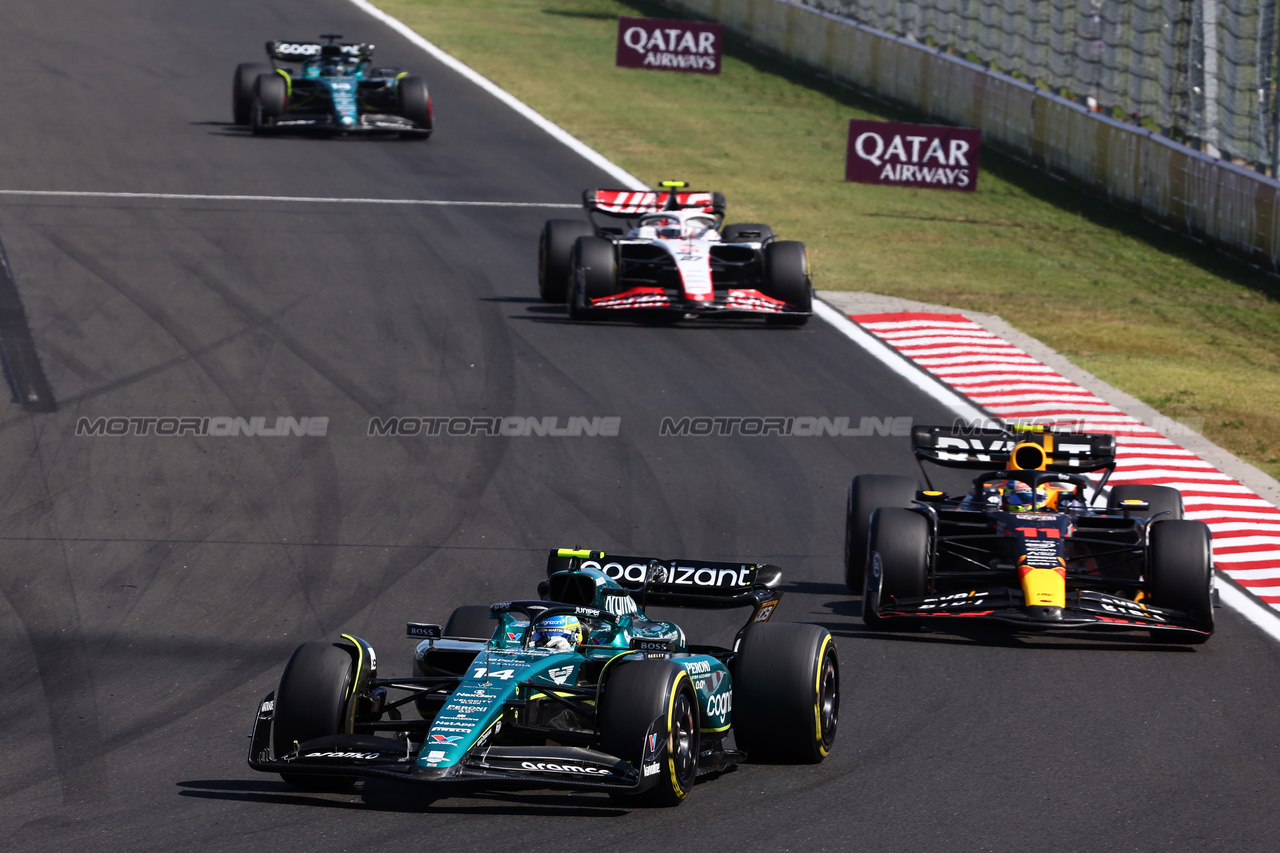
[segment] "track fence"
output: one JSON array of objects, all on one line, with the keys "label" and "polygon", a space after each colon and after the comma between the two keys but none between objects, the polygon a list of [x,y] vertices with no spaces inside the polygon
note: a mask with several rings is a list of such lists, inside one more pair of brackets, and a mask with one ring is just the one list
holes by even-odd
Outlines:
[{"label": "track fence", "polygon": [[979,63],[1086,105],[1092,110],[1138,124],[1208,153],[1272,175],[1280,174],[1277,85],[1277,0],[800,0],[805,4]]}]

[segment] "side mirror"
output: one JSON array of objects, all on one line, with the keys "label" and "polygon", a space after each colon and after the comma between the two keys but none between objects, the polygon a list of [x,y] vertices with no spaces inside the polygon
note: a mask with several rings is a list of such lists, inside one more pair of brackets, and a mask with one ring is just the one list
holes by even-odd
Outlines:
[{"label": "side mirror", "polygon": [[764,564],[757,567],[757,570],[755,582],[769,589],[776,589],[780,586],[782,578],[782,571],[780,567],[770,564]]},{"label": "side mirror", "polygon": [[1145,511],[1150,509],[1150,505],[1147,501],[1136,499],[1127,499],[1120,502],[1119,508],[1123,510],[1123,514],[1125,518],[1129,518],[1132,511]]}]

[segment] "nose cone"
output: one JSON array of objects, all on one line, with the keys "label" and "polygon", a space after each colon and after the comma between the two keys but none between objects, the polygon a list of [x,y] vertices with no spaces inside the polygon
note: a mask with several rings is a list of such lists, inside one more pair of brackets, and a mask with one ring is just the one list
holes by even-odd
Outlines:
[{"label": "nose cone", "polygon": [[1030,605],[1026,609],[1028,615],[1032,620],[1040,622],[1059,622],[1063,621],[1063,608],[1055,606],[1048,606]]}]

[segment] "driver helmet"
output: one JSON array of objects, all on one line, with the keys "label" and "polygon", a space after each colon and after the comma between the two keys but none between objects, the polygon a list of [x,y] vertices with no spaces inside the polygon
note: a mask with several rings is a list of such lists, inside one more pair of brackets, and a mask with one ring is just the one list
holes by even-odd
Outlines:
[{"label": "driver helmet", "polygon": [[583,630],[579,619],[571,614],[562,614],[544,619],[537,623],[532,632],[532,645],[541,648],[549,648],[557,650],[567,650],[583,642]]},{"label": "driver helmet", "polygon": [[320,46],[320,59],[321,75],[326,76],[337,76],[343,69],[343,62],[344,56],[342,46],[336,43],[326,43]]},{"label": "driver helmet", "polygon": [[682,223],[678,217],[671,215],[658,215],[646,219],[642,224],[656,229],[656,233],[659,238],[670,239],[679,239],[682,235]]},{"label": "driver helmet", "polygon": [[1037,512],[1047,510],[1049,502],[1049,498],[1046,489],[1042,486],[1033,489],[1029,484],[1011,480],[1006,482],[1001,492],[1004,505],[1006,509],[1012,512]]},{"label": "driver helmet", "polygon": [[1065,506],[1070,506],[1074,496],[1074,487],[1066,483],[1055,483],[1051,482],[1044,485],[1047,497],[1046,508],[1059,511]]}]

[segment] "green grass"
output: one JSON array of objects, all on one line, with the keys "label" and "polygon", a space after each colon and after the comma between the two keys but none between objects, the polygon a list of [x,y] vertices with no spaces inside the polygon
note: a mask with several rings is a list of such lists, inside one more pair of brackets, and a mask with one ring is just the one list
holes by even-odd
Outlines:
[{"label": "green grass", "polygon": [[[381,6],[629,171],[651,183],[670,177],[727,193],[731,221],[767,221],[783,236],[808,243],[819,289],[863,290],[998,314],[1094,373],[1177,419],[1203,419],[1205,435],[1275,476],[1280,473],[1280,280],[1084,195],[987,149],[976,193],[866,186],[842,181],[847,125],[850,118],[920,120],[920,116],[892,109],[731,40],[719,77],[614,68],[617,15],[676,17],[669,9],[638,0],[380,0]],[[447,133],[448,105],[439,103],[440,133]]]}]

